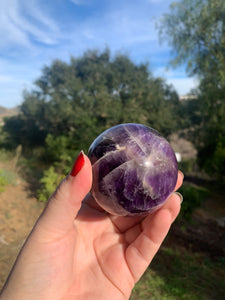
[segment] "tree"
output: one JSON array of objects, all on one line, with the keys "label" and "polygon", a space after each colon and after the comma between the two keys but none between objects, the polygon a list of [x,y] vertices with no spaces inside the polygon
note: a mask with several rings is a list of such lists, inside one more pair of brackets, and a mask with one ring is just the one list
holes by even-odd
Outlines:
[{"label": "tree", "polygon": [[178,2],[173,2],[170,7],[170,12],[164,15],[158,25],[160,36],[168,41],[174,51],[174,59],[170,62],[175,67],[184,63],[186,64],[188,74],[198,76],[200,83],[197,93],[197,107],[200,113],[195,119],[198,123],[195,129],[194,140],[198,149],[200,165],[209,172],[220,177],[224,177],[224,169],[217,167],[218,162],[217,153],[221,153],[221,149],[225,149],[224,139],[225,131],[225,54],[225,2],[222,0],[183,0]]},{"label": "tree", "polygon": [[20,115],[13,120],[15,124],[19,119],[21,124],[17,129],[16,138],[12,131],[13,127],[8,119],[5,125],[4,129],[15,143],[21,143],[25,148],[40,146],[47,148],[45,152],[52,160],[60,160],[65,152],[71,154],[81,148],[87,150],[94,138],[104,130],[116,124],[130,122],[142,123],[153,127],[165,135],[170,134],[177,126],[175,110],[178,99],[177,93],[160,78],[154,78],[150,72],[147,64],[135,65],[126,55],[119,55],[111,59],[109,49],[102,52],[94,51],[87,51],[83,56],[76,58],[72,57],[69,64],[56,59],[51,65],[43,68],[42,75],[35,81],[36,89],[25,93]]},{"label": "tree", "polygon": [[160,22],[159,31],[161,38],[166,39],[173,48],[175,58],[170,62],[175,66],[185,63],[188,71],[190,75],[198,75],[204,78],[212,74],[215,79],[224,85],[225,81],[225,71],[224,67],[225,63],[225,2],[222,0],[183,0],[178,2],[173,2],[170,7],[170,13],[164,14]]}]

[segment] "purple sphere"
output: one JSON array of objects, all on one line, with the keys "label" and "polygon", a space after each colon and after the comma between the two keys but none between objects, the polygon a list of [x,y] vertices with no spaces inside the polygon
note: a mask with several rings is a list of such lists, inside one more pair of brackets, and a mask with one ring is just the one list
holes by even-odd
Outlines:
[{"label": "purple sphere", "polygon": [[141,215],[153,212],[164,204],[169,195],[173,192],[176,184],[178,173],[178,168],[175,154],[167,140],[160,135],[157,131],[149,127],[139,124],[129,123],[115,126],[105,131],[96,138],[89,148],[88,155],[91,161],[93,169],[93,184],[91,192],[96,201],[103,209],[112,214],[123,216]]}]

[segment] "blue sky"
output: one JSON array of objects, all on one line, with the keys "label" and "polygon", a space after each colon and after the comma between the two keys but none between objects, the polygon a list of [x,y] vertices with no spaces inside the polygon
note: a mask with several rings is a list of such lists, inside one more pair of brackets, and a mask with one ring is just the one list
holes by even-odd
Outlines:
[{"label": "blue sky", "polygon": [[41,75],[41,71],[44,65],[49,65],[56,58],[69,62],[71,56],[80,56],[88,49],[97,49],[104,50],[107,46],[111,51],[112,55],[119,53],[127,54],[135,63],[148,62],[153,75],[165,78],[168,84],[173,84],[179,95],[186,94],[192,88],[196,86],[196,80],[186,77],[185,67],[166,70],[172,51],[166,43],[160,45],[158,35],[155,26],[156,21],[162,14],[168,10],[171,0],[0,0],[0,105],[10,108],[20,104],[22,100],[23,89],[32,90],[33,82]]}]

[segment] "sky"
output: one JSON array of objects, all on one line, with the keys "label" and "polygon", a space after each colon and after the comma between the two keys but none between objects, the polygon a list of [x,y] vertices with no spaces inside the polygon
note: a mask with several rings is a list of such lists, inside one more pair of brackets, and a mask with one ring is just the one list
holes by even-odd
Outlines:
[{"label": "sky", "polygon": [[167,68],[171,55],[171,49],[166,42],[160,44],[158,33],[155,27],[156,22],[164,13],[168,11],[171,0],[0,0],[0,105],[11,108],[21,104],[23,100],[23,90],[34,90],[34,81],[41,76],[42,69],[46,65],[50,66],[54,59],[60,59],[66,62],[70,61],[71,56],[80,57],[86,50],[95,49],[104,50],[106,47],[110,49],[112,56],[118,53],[127,54],[135,64],[148,62],[153,76],[159,76],[164,78],[168,84],[172,84],[180,96],[184,95],[198,84],[194,78],[187,77],[184,65],[176,69]]}]

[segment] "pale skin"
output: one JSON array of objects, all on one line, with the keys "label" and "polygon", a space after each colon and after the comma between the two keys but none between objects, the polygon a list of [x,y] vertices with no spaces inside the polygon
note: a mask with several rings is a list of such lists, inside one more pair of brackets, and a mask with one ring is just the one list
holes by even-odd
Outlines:
[{"label": "pale skin", "polygon": [[[20,299],[27,300],[86,300],[129,299],[132,289],[149,265],[167,234],[172,223],[178,215],[180,208],[180,196],[174,193],[170,196],[165,205],[156,212],[145,217],[119,217],[108,214],[99,208],[90,195],[86,196],[90,190],[92,182],[91,163],[85,155],[85,164],[75,178],[69,174],[50,199],[46,207],[26,241],[24,246],[18,257],[0,296],[0,300],[16,300]],[[182,173],[178,172],[178,178],[175,191],[181,186],[183,179]]]}]

